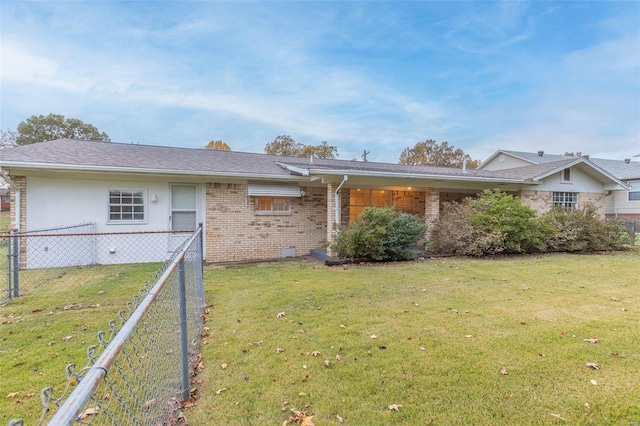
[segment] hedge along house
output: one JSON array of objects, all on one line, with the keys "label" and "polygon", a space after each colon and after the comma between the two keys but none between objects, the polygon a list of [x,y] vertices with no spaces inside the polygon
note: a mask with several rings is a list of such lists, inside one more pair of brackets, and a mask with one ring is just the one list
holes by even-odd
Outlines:
[{"label": "hedge along house", "polygon": [[[368,162],[278,156],[262,154],[62,139],[0,150],[0,166],[11,187],[13,225],[22,230],[42,229],[83,222],[93,222],[97,232],[189,230],[203,222],[205,237],[205,257],[208,262],[246,261],[306,255],[326,242],[332,242],[339,228],[347,225],[368,205],[394,205],[397,209],[422,217],[430,227],[437,220],[443,202],[460,200],[483,190],[496,188],[518,194],[535,209],[544,213],[555,205],[574,208],[589,200],[604,212],[604,195],[606,190],[627,189],[623,182],[583,157],[501,170],[474,170]],[[574,184],[572,191],[567,190],[567,169]],[[579,198],[566,195],[578,188]]]}]

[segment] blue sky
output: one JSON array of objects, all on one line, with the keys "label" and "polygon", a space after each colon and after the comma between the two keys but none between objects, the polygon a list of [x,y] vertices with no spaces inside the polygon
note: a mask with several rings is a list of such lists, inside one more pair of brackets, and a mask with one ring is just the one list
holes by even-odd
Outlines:
[{"label": "blue sky", "polygon": [[108,133],[113,141],[202,148],[210,139],[223,140],[235,151],[259,152],[278,135],[291,135],[296,141],[314,145],[325,141],[338,147],[339,159],[357,159],[366,148],[372,161],[397,162],[402,150],[424,140],[446,141],[480,160],[501,149],[549,152],[579,151],[598,157],[621,159],[640,154],[640,1],[378,2],[150,2],[0,2],[0,129],[15,129],[20,122],[33,115],[55,113],[81,119]]}]

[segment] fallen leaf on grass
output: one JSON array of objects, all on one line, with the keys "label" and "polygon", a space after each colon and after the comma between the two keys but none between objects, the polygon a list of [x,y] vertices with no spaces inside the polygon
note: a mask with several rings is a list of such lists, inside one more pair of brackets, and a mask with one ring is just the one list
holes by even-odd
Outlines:
[{"label": "fallen leaf on grass", "polygon": [[585,365],[595,370],[599,369],[599,367],[597,363],[591,362],[587,362]]},{"label": "fallen leaf on grass", "polygon": [[340,354],[336,354],[335,359],[338,361],[342,360],[343,358]]},{"label": "fallen leaf on grass", "polygon": [[228,366],[228,364],[227,363],[223,363],[222,365],[221,363],[221,369],[223,369],[223,370],[227,368]]},{"label": "fallen leaf on grass", "polygon": [[508,372],[505,366],[503,366],[499,369],[499,373],[502,375],[508,375]]},{"label": "fallen leaf on grass", "polygon": [[87,408],[80,417],[80,419],[84,420],[90,416],[96,415],[100,410],[100,408],[99,406],[95,406],[93,407]]},{"label": "fallen leaf on grass", "polygon": [[155,406],[157,402],[156,398],[149,400],[144,403],[144,407],[146,408],[150,408]]},{"label": "fallen leaf on grass", "polygon": [[372,339],[377,339],[377,335],[374,334],[369,337]]},{"label": "fallen leaf on grass", "polygon": [[587,339],[583,339],[583,341],[588,342],[594,344],[598,343],[600,341],[597,338],[591,337]]},{"label": "fallen leaf on grass", "polygon": [[286,313],[284,312],[280,312],[278,313],[277,313],[276,317],[279,318],[284,317]]},{"label": "fallen leaf on grass", "polygon": [[344,419],[339,415],[336,415],[338,423],[341,424],[345,423],[344,422]]},{"label": "fallen leaf on grass", "polygon": [[70,340],[70,339],[74,337],[71,335],[69,335],[64,337],[60,340],[66,341],[65,342]]},{"label": "fallen leaf on grass", "polygon": [[396,411],[398,412],[400,407],[402,407],[402,405],[394,404],[392,404],[388,406],[388,410],[391,411]]},{"label": "fallen leaf on grass", "polygon": [[324,365],[327,367],[331,366],[330,365],[330,361],[327,359],[324,360]]},{"label": "fallen leaf on grass", "polygon": [[17,392],[12,392],[8,394],[7,397],[8,398],[12,398],[16,397],[19,393]]},{"label": "fallen leaf on grass", "polygon": [[340,328],[343,329],[347,327],[346,325],[342,324],[340,324]]},{"label": "fallen leaf on grass", "polygon": [[284,352],[284,348],[279,347],[277,348],[276,349],[276,353],[280,353]]},{"label": "fallen leaf on grass", "polygon": [[566,421],[566,419],[564,419],[561,415],[553,413],[550,413],[551,416],[559,420]]},{"label": "fallen leaf on grass", "polygon": [[220,388],[222,389],[218,389],[216,392],[217,395],[220,395],[222,392],[227,390],[227,388]]},{"label": "fallen leaf on grass", "polygon": [[322,352],[315,350],[317,351],[314,351],[311,353],[313,357],[316,357],[320,355],[321,353]]},{"label": "fallen leaf on grass", "polygon": [[591,379],[590,382],[592,385],[598,385],[597,381],[593,379]]}]

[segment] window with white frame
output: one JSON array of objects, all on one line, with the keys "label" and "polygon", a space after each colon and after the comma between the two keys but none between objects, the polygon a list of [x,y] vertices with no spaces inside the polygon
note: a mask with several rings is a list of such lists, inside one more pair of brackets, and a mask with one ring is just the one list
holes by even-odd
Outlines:
[{"label": "window with white frame", "polygon": [[146,221],[145,210],[146,190],[142,189],[125,190],[121,189],[109,189],[109,222],[142,222]]},{"label": "window with white frame", "polygon": [[638,181],[629,181],[628,184],[630,186],[630,190],[628,192],[628,201],[640,201],[640,180],[636,180]]},{"label": "window with white frame", "polygon": [[573,210],[578,208],[578,193],[574,192],[553,192],[553,208],[561,208],[569,210]]},{"label": "window with white frame", "polygon": [[255,197],[255,213],[264,215],[271,214],[288,214],[291,212],[290,207],[290,202],[289,198],[263,197]]}]

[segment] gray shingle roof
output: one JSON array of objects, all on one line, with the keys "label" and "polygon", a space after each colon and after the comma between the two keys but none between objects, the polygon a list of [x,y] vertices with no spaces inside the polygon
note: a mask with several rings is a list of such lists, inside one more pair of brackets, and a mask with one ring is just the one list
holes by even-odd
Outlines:
[{"label": "gray shingle roof", "polygon": [[[628,163],[622,160],[617,160],[594,158],[590,157],[589,160],[619,179],[629,179],[640,178],[640,161],[631,161]],[[574,159],[579,157],[543,153],[542,157],[537,154],[539,153],[515,151],[501,150],[499,151],[527,161],[538,164],[553,162],[569,159]]]},{"label": "gray shingle roof", "polygon": [[498,178],[495,172],[479,170],[467,170],[445,167],[422,166],[342,160],[314,159],[312,161],[308,158],[214,150],[100,142],[62,139],[0,150],[0,167],[36,167],[105,170],[213,175],[229,175],[286,177],[292,173],[281,165],[288,165],[309,170],[358,171],[376,173],[401,173],[430,176],[432,175],[464,178],[475,177]]},{"label": "gray shingle roof", "polygon": [[[318,159],[214,150],[100,142],[60,139],[51,141],[0,150],[0,167],[18,167],[85,170],[124,171],[154,173],[185,174],[207,176],[230,176],[284,178],[291,177],[293,168],[301,169],[312,174],[353,172],[364,176],[407,175],[420,178],[441,177],[454,180],[492,180],[508,182],[530,182],[540,176],[572,162],[585,162],[579,157],[553,156],[554,161],[546,161],[537,165],[533,160],[531,166],[495,171],[429,166],[327,159]],[[503,151],[512,154],[533,154]]]}]

